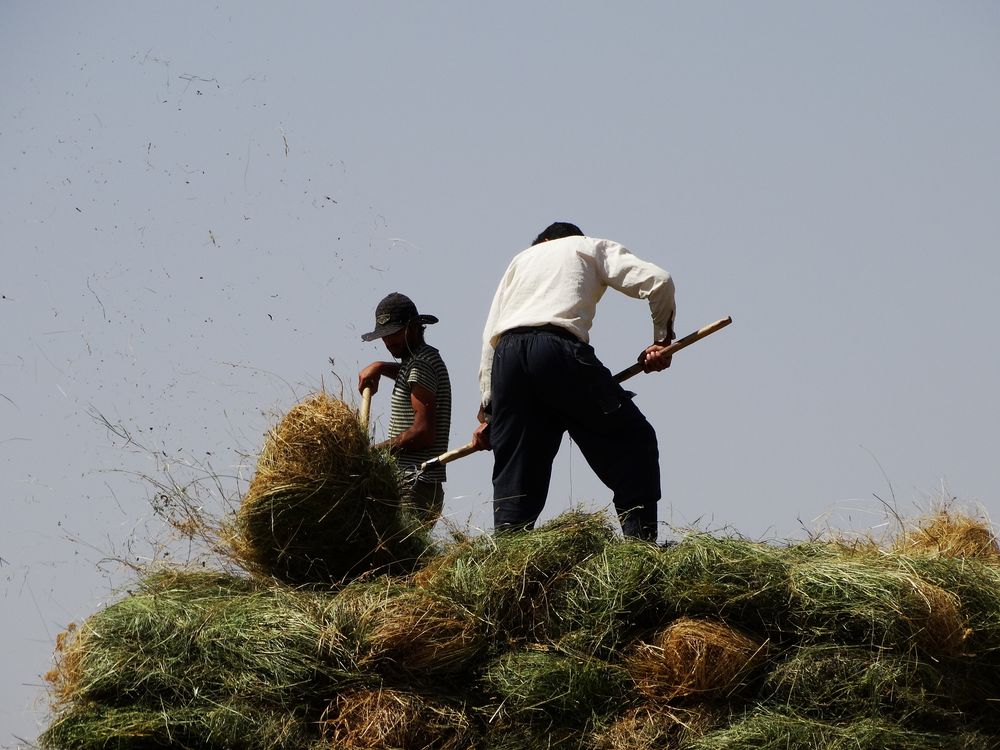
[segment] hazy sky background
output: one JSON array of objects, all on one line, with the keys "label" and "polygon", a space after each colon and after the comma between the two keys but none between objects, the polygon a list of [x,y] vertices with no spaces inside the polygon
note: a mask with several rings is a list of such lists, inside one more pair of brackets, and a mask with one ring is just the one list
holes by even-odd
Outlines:
[{"label": "hazy sky background", "polygon": [[[291,404],[321,386],[353,395],[359,367],[385,356],[383,345],[360,342],[381,296],[397,289],[442,321],[427,332],[450,366],[455,396],[452,445],[467,443],[475,423],[480,335],[493,291],[509,259],[552,220],[572,220],[593,236],[613,238],[675,275],[679,336],[729,314],[734,325],[678,355],[670,371],[629,381],[660,439],[664,487],[661,520],[771,539],[802,538],[808,529],[876,527],[887,519],[875,495],[909,515],[943,493],[994,511],[999,497],[1000,356],[993,310],[1000,285],[1000,6],[994,2],[665,2],[63,3],[7,0],[0,5],[0,479],[7,520],[0,531],[2,682],[0,689],[0,745],[33,739],[46,722],[43,683],[57,633],[96,611],[130,575],[104,557],[144,558],[158,533],[143,476],[202,463],[232,495],[246,486],[264,432]],[[612,371],[629,365],[652,336],[646,304],[609,292],[599,309],[591,343]],[[445,513],[458,524],[490,528],[490,457],[481,453],[450,465]],[[610,501],[578,453],[563,444],[545,517],[579,502],[596,509]],[[372,406],[378,434],[384,436],[389,400],[386,387]],[[98,413],[128,431],[142,448],[115,437],[93,416]]]}]

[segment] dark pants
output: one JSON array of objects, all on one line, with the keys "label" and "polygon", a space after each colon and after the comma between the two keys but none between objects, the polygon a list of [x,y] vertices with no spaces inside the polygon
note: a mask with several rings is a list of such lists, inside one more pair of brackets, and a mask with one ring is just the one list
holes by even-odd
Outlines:
[{"label": "dark pants", "polygon": [[545,504],[554,457],[567,430],[598,477],[612,492],[624,535],[650,540],[656,540],[657,502],[661,497],[657,441],[654,430],[626,393],[594,354],[593,349],[566,332],[554,332],[547,327],[506,332],[498,342],[493,360],[490,440],[494,455],[494,524],[497,531],[532,528]]}]

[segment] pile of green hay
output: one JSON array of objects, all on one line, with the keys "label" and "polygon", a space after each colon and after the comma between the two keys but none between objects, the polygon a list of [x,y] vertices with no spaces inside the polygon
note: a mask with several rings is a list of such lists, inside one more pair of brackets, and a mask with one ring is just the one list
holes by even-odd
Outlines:
[{"label": "pile of green hay", "polygon": [[516,750],[812,750],[1000,749],[1000,559],[978,544],[962,555],[897,543],[885,545],[811,542],[779,546],[697,532],[666,548],[617,537],[605,516],[571,512],[530,532],[458,537],[421,556],[415,569],[384,567],[324,585],[293,586],[274,578],[159,569],[59,641],[52,683],[53,721],[38,743],[46,750],[144,750],[154,747],[201,748]]},{"label": "pile of green hay", "polygon": [[412,578],[415,585],[462,605],[475,614],[494,632],[506,637],[542,638],[549,632],[561,629],[560,618],[552,615],[562,589],[571,583],[577,567],[603,551],[616,539],[606,516],[570,512],[529,533],[509,533],[460,539],[436,559],[430,560],[425,568]]},{"label": "pile of green hay", "polygon": [[327,585],[371,570],[397,572],[412,569],[429,546],[425,531],[401,506],[401,475],[388,453],[371,448],[366,430],[359,423],[356,413],[346,404],[321,392],[294,406],[268,435],[250,485],[226,534],[235,559],[247,570],[295,585]]}]

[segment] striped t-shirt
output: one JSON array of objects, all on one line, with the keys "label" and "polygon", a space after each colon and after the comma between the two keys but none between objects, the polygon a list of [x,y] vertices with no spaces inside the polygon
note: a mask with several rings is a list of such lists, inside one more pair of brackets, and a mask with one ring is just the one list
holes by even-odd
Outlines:
[{"label": "striped t-shirt", "polygon": [[[411,398],[411,384],[417,383],[435,394],[435,439],[433,445],[427,449],[403,451],[397,454],[397,460],[404,469],[414,472],[424,462],[440,455],[448,450],[451,414],[451,387],[447,369],[437,349],[425,343],[420,349],[402,360],[392,393],[390,422],[388,435],[391,440],[413,425],[414,415]],[[439,465],[422,474],[420,480],[444,482],[446,478],[445,466]]]}]

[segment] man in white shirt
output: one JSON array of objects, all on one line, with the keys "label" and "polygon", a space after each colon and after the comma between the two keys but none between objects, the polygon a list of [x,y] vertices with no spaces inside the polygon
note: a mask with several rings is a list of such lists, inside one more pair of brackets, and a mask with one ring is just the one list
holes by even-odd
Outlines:
[{"label": "man in white shirt", "polygon": [[657,531],[657,502],[660,497],[658,450],[655,431],[589,346],[589,335],[598,302],[608,287],[648,302],[652,318],[654,343],[637,356],[645,371],[658,371],[670,366],[670,357],[662,352],[674,337],[674,282],[665,270],[638,258],[614,241],[587,237],[573,224],[557,221],[541,233],[530,248],[517,255],[510,264],[494,296],[484,332],[480,377],[483,423],[472,436],[475,445],[494,450],[494,524],[496,531],[531,529],[544,507],[554,457],[567,430],[596,474],[614,494],[614,502],[625,535],[655,542]]}]

